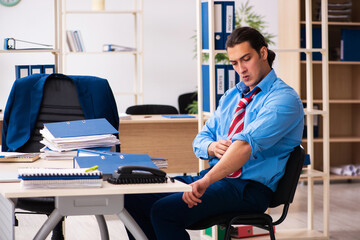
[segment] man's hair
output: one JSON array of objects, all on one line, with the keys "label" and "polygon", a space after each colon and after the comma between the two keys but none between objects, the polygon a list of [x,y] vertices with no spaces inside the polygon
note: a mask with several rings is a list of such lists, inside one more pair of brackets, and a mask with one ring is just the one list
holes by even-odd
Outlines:
[{"label": "man's hair", "polygon": [[260,32],[253,28],[249,27],[239,27],[234,30],[229,36],[226,42],[226,49],[233,47],[238,44],[248,41],[252,48],[256,50],[260,57],[260,50],[263,46],[267,47],[268,55],[267,59],[270,66],[271,67],[276,55],[273,51],[268,49],[268,45],[264,37]]}]

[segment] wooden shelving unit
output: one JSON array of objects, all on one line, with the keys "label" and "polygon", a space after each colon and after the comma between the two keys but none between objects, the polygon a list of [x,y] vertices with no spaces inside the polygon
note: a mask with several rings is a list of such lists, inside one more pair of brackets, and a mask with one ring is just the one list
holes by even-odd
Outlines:
[{"label": "wooden shelving unit", "polygon": [[[143,72],[144,68],[143,63],[143,0],[128,0],[133,2],[133,8],[129,10],[107,10],[109,9],[101,10],[68,10],[66,6],[66,0],[57,0],[60,2],[59,7],[59,13],[61,17],[60,33],[61,45],[60,53],[61,57],[61,62],[60,66],[61,72],[68,74],[67,65],[67,58],[70,56],[87,56],[94,59],[99,56],[118,56],[126,54],[129,55],[133,55],[134,59],[133,63],[134,69],[134,78],[128,84],[133,86],[131,91],[122,91],[119,89],[112,89],[115,96],[120,95],[129,95],[133,96],[133,104],[143,104],[143,82],[144,76]],[[80,15],[85,17],[83,18],[90,18],[96,15],[104,16],[103,24],[108,26],[116,23],[106,21],[105,16],[114,15],[132,15],[134,26],[134,43],[133,47],[137,50],[131,51],[114,51],[110,52],[96,51],[74,52],[69,52],[66,41],[66,36],[67,24],[69,15]],[[96,37],[95,29],[93,35]],[[119,74],[119,78],[121,78],[121,74]],[[117,23],[120,24],[127,24],[125,23]]]}]

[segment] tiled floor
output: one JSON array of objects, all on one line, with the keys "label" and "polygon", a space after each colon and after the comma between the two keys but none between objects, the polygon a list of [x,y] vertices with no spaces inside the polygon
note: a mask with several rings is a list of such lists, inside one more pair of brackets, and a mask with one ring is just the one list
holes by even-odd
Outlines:
[{"label": "tiled floor", "polygon": [[[353,182],[351,183],[333,183],[330,188],[331,192],[330,211],[330,239],[337,240],[360,240],[360,182]],[[99,231],[94,216],[67,217],[65,226],[66,232],[66,239],[71,240],[95,240],[100,239]],[[306,215],[307,207],[307,187],[303,184],[298,187],[294,202],[290,208],[289,214],[285,222],[278,226],[278,229],[305,228],[307,219]],[[16,228],[16,240],[27,240],[32,239],[35,234],[37,229],[41,226],[42,222],[46,220],[46,216],[36,215],[30,215],[18,215],[20,226]],[[117,240],[118,239],[124,240],[128,239],[123,225],[120,220],[113,216],[106,216],[108,226],[111,239]],[[315,200],[315,218],[314,225],[315,229],[322,229],[322,185],[318,184],[314,186]],[[191,240],[199,240],[200,236],[199,231],[190,231]],[[279,211],[275,210],[273,214],[277,215]]]}]

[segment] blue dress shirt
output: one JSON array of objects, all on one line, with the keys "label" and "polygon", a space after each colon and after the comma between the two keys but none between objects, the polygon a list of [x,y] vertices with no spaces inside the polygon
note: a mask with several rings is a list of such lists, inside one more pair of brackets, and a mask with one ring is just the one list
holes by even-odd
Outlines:
[{"label": "blue dress shirt", "polygon": [[[232,141],[240,140],[247,141],[251,147],[251,154],[250,158],[244,165],[240,179],[247,179],[256,181],[261,183],[275,191],[278,182],[284,174],[286,163],[293,149],[301,143],[304,125],[304,113],[302,103],[297,93],[289,86],[276,76],[274,70],[273,70],[254,88],[260,88],[261,90],[246,107],[243,131],[234,135]],[[209,165],[214,166],[220,159],[208,156],[208,147],[211,142],[223,139],[227,139],[228,130],[237,106],[243,93],[245,97],[250,95],[249,89],[242,81],[233,88],[227,91],[221,98],[217,109],[203,127],[202,131],[198,133],[193,143],[194,151],[197,157],[205,160],[209,160]]]}]

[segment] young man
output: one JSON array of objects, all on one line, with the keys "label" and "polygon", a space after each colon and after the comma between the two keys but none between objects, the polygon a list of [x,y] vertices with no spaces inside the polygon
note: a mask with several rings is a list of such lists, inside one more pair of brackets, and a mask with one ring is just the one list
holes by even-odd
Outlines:
[{"label": "young man", "polygon": [[296,92],[277,77],[271,66],[276,54],[269,50],[264,38],[257,30],[247,27],[243,27],[234,30],[228,39],[226,45],[229,59],[234,68],[241,78],[241,82],[231,89],[227,91],[221,99],[218,108],[206,123],[193,142],[194,151],[197,157],[209,161],[210,168],[203,171],[197,177],[185,176],[175,178],[192,186],[192,192],[159,194],[125,195],[125,207],[143,230],[149,239],[165,240],[172,239],[190,239],[185,229],[190,225],[209,216],[233,211],[254,212],[264,212],[267,208],[279,181],[284,173],[287,160],[292,150],[301,143],[304,116],[302,104]]}]

